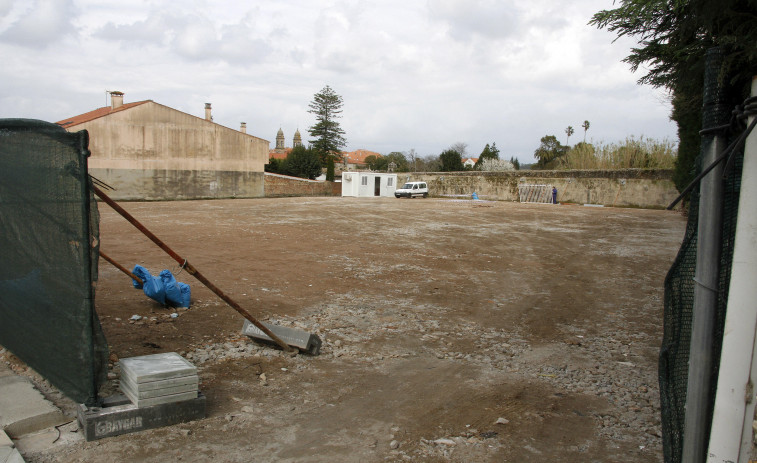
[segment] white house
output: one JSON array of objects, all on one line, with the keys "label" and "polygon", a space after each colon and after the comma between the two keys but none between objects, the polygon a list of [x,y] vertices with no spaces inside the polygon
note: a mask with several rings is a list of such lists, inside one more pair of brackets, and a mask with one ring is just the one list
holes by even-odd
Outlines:
[{"label": "white house", "polygon": [[391,173],[365,172],[342,172],[342,196],[365,197],[383,196],[392,198],[397,187],[397,174]]},{"label": "white house", "polygon": [[463,164],[465,167],[469,167],[471,168],[475,166],[475,164],[478,160],[478,158],[467,158],[463,160]]}]

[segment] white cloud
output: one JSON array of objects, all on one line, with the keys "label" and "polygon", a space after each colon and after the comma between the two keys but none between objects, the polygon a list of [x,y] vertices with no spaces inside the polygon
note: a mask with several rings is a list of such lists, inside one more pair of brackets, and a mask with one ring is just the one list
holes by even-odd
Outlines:
[{"label": "white cloud", "polygon": [[31,48],[42,48],[59,41],[64,37],[75,34],[76,31],[73,22],[78,12],[72,0],[33,0],[29,2],[16,2],[9,6],[9,2],[4,2],[0,7],[0,12],[3,12],[3,29],[0,33],[0,40]]},{"label": "white cloud", "polygon": [[[659,91],[635,85],[636,78],[620,60],[627,54],[631,41],[612,42],[612,34],[586,26],[593,12],[608,7],[605,0],[577,0],[568,5],[554,0],[432,0],[427,2],[338,0],[319,2],[278,1],[251,5],[231,0],[186,0],[180,4],[145,0],[67,0],[30,3],[0,1],[0,55],[9,57],[0,72],[0,117],[36,117],[55,121],[103,105],[104,89],[125,91],[127,101],[149,99],[201,116],[204,102],[212,102],[215,121],[236,129],[245,120],[250,133],[272,141],[280,125],[289,140],[297,127],[307,140],[307,128],[315,121],[306,109],[314,93],[328,84],[345,99],[342,125],[346,129],[349,149],[364,148],[382,152],[416,149],[420,154],[437,154],[458,140],[468,143],[471,154],[477,154],[486,143],[497,142],[504,156],[520,155],[529,158],[545,133],[561,136],[566,125],[579,126],[586,118],[592,122],[588,137],[610,141],[632,134],[658,137],[675,135],[674,127],[668,122],[669,104],[660,101]],[[48,5],[49,15],[34,10],[26,5]],[[18,53],[17,45],[34,48],[36,53]],[[29,24],[49,24],[42,33]]]}]

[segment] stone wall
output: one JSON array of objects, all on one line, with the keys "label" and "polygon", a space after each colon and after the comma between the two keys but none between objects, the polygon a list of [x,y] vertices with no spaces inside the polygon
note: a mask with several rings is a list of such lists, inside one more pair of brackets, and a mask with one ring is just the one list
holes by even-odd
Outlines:
[{"label": "stone wall", "polygon": [[89,174],[116,189],[106,192],[113,200],[134,200],[138,201],[237,198],[254,198],[263,197],[265,181],[263,172],[250,172],[203,170],[109,169],[89,168]]},{"label": "stone wall", "polygon": [[480,199],[512,201],[518,201],[518,187],[522,184],[541,184],[555,186],[558,190],[558,202],[567,202],[611,206],[653,208],[664,208],[679,195],[672,180],[672,170],[625,169],[605,171],[533,171],[529,170],[506,172],[459,172],[437,173],[398,173],[398,184],[408,181],[426,181],[429,185],[430,196],[445,197],[470,197],[475,191]]},{"label": "stone wall", "polygon": [[336,193],[335,182],[330,182],[318,181],[269,173],[265,173],[265,197],[272,197],[297,196],[322,196],[341,195],[341,187]]}]

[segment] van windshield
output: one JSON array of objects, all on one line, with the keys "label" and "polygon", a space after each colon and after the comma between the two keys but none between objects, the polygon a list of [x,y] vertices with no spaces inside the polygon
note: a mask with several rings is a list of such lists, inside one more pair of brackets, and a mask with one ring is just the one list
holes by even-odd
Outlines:
[{"label": "van windshield", "polygon": [[403,185],[402,189],[411,189],[413,188],[413,184],[411,183],[407,183]]}]

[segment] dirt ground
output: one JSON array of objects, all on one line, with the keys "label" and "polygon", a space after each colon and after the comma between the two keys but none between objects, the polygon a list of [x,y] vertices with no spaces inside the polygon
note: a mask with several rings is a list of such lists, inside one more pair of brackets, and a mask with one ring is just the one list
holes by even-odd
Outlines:
[{"label": "dirt ground", "polygon": [[[257,318],[318,333],[323,341],[322,355],[290,357],[279,350],[254,343],[241,335],[243,318],[185,272],[176,277],[192,286],[192,307],[184,311],[161,307],[131,287],[130,279],[101,260],[96,305],[114,359],[174,350],[198,365],[202,391],[207,397],[207,419],[85,443],[72,422],[52,448],[22,451],[27,461],[212,461],[235,462],[469,461],[662,462],[656,360],[662,331],[662,283],[683,236],[685,222],[679,212],[438,199],[348,198],[288,198],[274,199],[123,203],[125,208]],[[101,249],[129,269],[138,263],[156,274],[165,267],[177,273],[177,264],[113,211],[101,204]],[[116,378],[103,391],[116,391]]]}]

